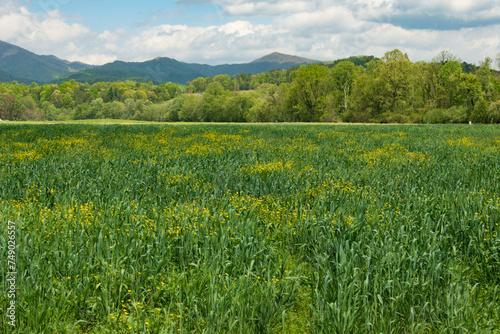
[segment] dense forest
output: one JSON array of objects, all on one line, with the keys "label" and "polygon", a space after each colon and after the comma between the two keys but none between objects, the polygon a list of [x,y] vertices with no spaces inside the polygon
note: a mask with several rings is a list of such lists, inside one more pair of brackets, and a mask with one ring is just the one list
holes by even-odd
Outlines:
[{"label": "dense forest", "polygon": [[500,74],[492,68],[500,65],[500,56],[495,61],[488,57],[477,66],[467,64],[448,52],[443,51],[430,62],[412,62],[406,54],[396,49],[387,53],[380,60],[373,57],[353,57],[327,64],[315,64],[255,74],[220,75],[205,78],[201,77],[182,85],[172,83],[156,84],[129,81],[117,82],[79,83],[73,80],[61,84],[39,85],[35,83],[28,85],[13,82],[0,84],[0,120],[12,120],[58,121],[85,119],[128,119],[167,122],[339,122],[416,123],[463,123],[467,122],[500,123]]}]

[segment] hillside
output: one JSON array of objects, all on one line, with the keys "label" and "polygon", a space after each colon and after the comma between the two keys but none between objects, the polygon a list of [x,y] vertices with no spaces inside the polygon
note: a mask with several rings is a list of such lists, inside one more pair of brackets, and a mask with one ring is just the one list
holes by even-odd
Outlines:
[{"label": "hillside", "polygon": [[15,76],[11,74],[4,71],[0,70],[0,82],[9,82],[16,81],[20,83],[29,84],[33,81],[31,80]]},{"label": "hillside", "polygon": [[146,82],[151,81],[155,83],[170,82],[185,84],[189,81],[199,77],[208,77],[222,74],[233,75],[241,73],[250,73],[254,74],[267,71],[273,69],[285,69],[294,66],[319,62],[314,60],[293,56],[275,53],[269,55],[248,63],[237,64],[211,65],[181,62],[174,59],[163,57],[156,58],[145,62],[129,62],[117,61],[94,68],[71,74],[54,82],[58,83],[74,79],[75,81],[93,83],[101,81],[133,80],[141,82]]},{"label": "hillside", "polygon": [[54,83],[60,83],[71,80],[92,83],[103,81],[117,81],[132,80],[140,82],[147,82],[151,81],[155,83],[169,82],[184,84],[198,77],[208,77],[222,74],[233,75],[243,73],[255,74],[273,69],[285,69],[295,66],[313,64],[321,61],[275,52],[248,63],[216,65],[211,65],[183,62],[167,57],[160,57],[144,62],[131,62],[117,61],[100,66],[94,66],[76,62],[70,62],[51,55],[47,56],[39,55],[14,45],[0,41],[0,82],[7,82],[16,81],[28,84],[32,82],[43,83],[47,82]]},{"label": "hillside", "polygon": [[321,61],[290,55],[288,55],[276,52],[274,52],[270,54],[253,61],[252,64],[259,63],[281,63],[279,64],[286,63],[292,63],[296,65],[301,64],[299,65],[305,64],[320,63]]},{"label": "hillside", "polygon": [[57,83],[74,79],[75,81],[93,83],[103,81],[115,81],[132,80],[140,82],[145,82],[152,81],[156,83],[168,81],[178,83],[184,83],[195,78],[205,75],[205,71],[198,71],[195,66],[180,62],[174,59],[163,57],[144,62],[129,62],[117,61],[100,66],[92,69],[84,70],[56,80]]},{"label": "hillside", "polygon": [[[50,81],[77,71],[84,70],[93,66],[77,62],[71,62],[60,59],[54,56],[41,56],[14,45],[0,41],[0,70],[9,74],[15,78],[24,78],[21,82],[45,82]],[[0,76],[0,80],[4,82],[4,76]]]}]

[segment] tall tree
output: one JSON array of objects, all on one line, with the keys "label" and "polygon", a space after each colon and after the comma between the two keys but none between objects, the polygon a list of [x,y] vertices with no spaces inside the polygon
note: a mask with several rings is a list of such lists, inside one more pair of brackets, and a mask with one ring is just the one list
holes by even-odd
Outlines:
[{"label": "tall tree", "polygon": [[439,107],[447,108],[451,107],[455,102],[458,92],[458,85],[460,77],[462,73],[462,68],[460,64],[456,61],[448,62],[441,67],[438,74],[438,83],[439,87],[443,89],[440,93],[441,96],[447,95],[445,99],[443,96],[442,100],[446,103]]},{"label": "tall tree", "polygon": [[382,100],[382,86],[379,79],[373,75],[364,73],[359,75],[356,79],[354,83],[352,99],[353,107],[351,111],[349,111],[346,120],[356,122],[368,122],[379,114],[384,111]]},{"label": "tall tree", "polygon": [[340,91],[342,94],[342,99],[343,111],[346,112],[348,111],[348,102],[351,92],[357,73],[356,66],[351,62],[345,61],[340,62],[330,69],[330,74],[332,78],[334,89]]},{"label": "tall tree", "polygon": [[433,62],[443,65],[449,62],[456,62],[460,63],[462,62],[460,58],[457,56],[446,50],[445,50],[443,51],[442,51],[437,55],[433,58]]},{"label": "tall tree", "polygon": [[490,57],[486,57],[484,61],[480,62],[480,66],[476,73],[478,78],[482,85],[482,88],[488,98],[493,89],[494,89],[493,78],[491,70],[491,66],[493,62],[493,61]]},{"label": "tall tree", "polygon": [[0,98],[0,119],[5,120],[9,120],[11,121],[20,119],[22,112],[22,106],[15,97],[8,94],[3,94]]},{"label": "tall tree", "polygon": [[475,76],[471,74],[465,73],[461,73],[458,79],[457,86],[457,94],[455,102],[457,105],[461,105],[465,107],[469,116],[475,106],[476,102],[482,98],[483,94],[481,81]]},{"label": "tall tree", "polygon": [[438,87],[437,78],[441,65],[433,62],[429,63],[422,61],[413,64],[413,77],[411,81],[412,91],[412,106],[416,108],[435,107],[435,101],[438,91]]},{"label": "tall tree", "polygon": [[297,116],[298,120],[310,121],[311,122],[319,120],[324,111],[328,82],[328,70],[323,66],[313,64],[299,69],[293,73],[293,80],[290,86],[289,97],[292,101],[295,116]]},{"label": "tall tree", "polygon": [[204,117],[204,121],[213,122],[218,122],[222,121],[224,112],[224,108],[226,100],[230,93],[229,91],[225,90],[221,82],[216,81],[209,84],[203,96],[203,104],[202,102]]},{"label": "tall tree", "polygon": [[385,90],[385,98],[383,102],[387,110],[393,112],[402,112],[406,107],[406,99],[410,90],[412,63],[411,63],[407,54],[397,49],[386,53],[382,60],[382,64],[379,69],[378,74],[379,79]]}]

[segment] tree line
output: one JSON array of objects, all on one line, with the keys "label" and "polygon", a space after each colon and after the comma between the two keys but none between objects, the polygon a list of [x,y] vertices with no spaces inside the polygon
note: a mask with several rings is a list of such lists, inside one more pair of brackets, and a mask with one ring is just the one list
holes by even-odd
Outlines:
[{"label": "tree line", "polygon": [[327,64],[316,64],[254,74],[244,73],[232,76],[224,75],[196,79],[184,85],[170,83],[160,84],[131,82],[99,82],[92,85],[72,80],[58,85],[20,84],[16,82],[0,84],[0,119],[50,121],[88,119],[128,119],[167,122],[333,122],[422,123],[463,123],[471,121],[485,123],[500,123],[500,74],[492,68],[500,65],[500,53],[495,60],[487,58],[477,66],[471,66],[450,53],[443,51],[430,62],[412,62],[406,54],[397,49],[386,53],[380,60],[374,57],[353,57]]}]

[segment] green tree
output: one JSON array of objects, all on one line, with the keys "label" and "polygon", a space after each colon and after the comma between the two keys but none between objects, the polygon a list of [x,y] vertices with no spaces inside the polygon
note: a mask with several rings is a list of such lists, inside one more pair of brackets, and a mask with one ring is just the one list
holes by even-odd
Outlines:
[{"label": "green tree", "polygon": [[437,76],[438,82],[438,86],[444,90],[439,94],[442,96],[446,95],[446,103],[439,106],[443,108],[448,108],[452,106],[455,102],[457,98],[458,90],[458,85],[462,72],[462,68],[460,64],[456,61],[450,61],[443,65],[440,69]]},{"label": "green tree", "polygon": [[74,96],[73,98],[76,106],[91,101],[92,96],[89,92],[87,87],[84,86],[86,85],[78,85],[74,90]]},{"label": "green tree", "polygon": [[187,122],[199,122],[203,120],[203,104],[204,100],[202,96],[196,95],[189,95],[184,101],[178,114],[179,120]]},{"label": "green tree", "polygon": [[203,96],[203,111],[204,115],[203,120],[210,122],[218,122],[222,121],[225,112],[224,107],[226,103],[226,100],[229,96],[229,92],[225,90],[223,86],[218,80],[214,82],[209,84]]},{"label": "green tree", "polygon": [[500,101],[495,101],[497,102],[493,102],[489,107],[487,111],[486,118],[486,122],[490,123],[494,123],[496,124],[500,123]]},{"label": "green tree", "polygon": [[9,121],[19,120],[22,114],[22,106],[16,98],[8,94],[3,94],[0,98],[0,119],[5,120],[11,120]]},{"label": "green tree", "polygon": [[195,93],[200,93],[205,91],[208,83],[206,79],[202,77],[194,79],[192,82],[191,82],[188,84],[190,88],[190,92]]},{"label": "green tree", "polygon": [[113,101],[115,102],[105,103],[104,102],[101,114],[103,118],[110,119],[124,119],[126,116],[126,108],[124,103],[117,101]]},{"label": "green tree", "polygon": [[271,84],[262,84],[258,90],[253,91],[251,95],[252,105],[245,114],[246,121],[251,122],[263,122],[286,121],[291,121],[291,114],[289,111],[293,107],[287,103],[290,101],[289,96],[289,84],[283,84],[279,86]]},{"label": "green tree", "polygon": [[482,85],[479,79],[475,76],[471,74],[465,73],[461,73],[457,81],[457,95],[455,101],[456,105],[460,105],[464,106],[467,110],[469,116],[474,108],[477,101],[483,97]]},{"label": "green tree", "polygon": [[108,102],[119,101],[120,99],[120,95],[121,95],[119,90],[117,86],[111,85],[106,91],[105,95],[104,102]]},{"label": "green tree", "polygon": [[436,93],[437,81],[437,67],[440,65],[433,63],[427,63],[422,61],[413,64],[411,73],[412,75],[410,79],[410,90],[409,107],[415,111],[424,109],[432,104]]},{"label": "green tree", "polygon": [[229,75],[225,74],[221,74],[214,77],[213,78],[213,82],[218,82],[222,85],[225,90],[234,90],[234,85]]},{"label": "green tree", "polygon": [[60,103],[63,108],[73,108],[74,106],[74,102],[71,94],[69,93],[65,93],[62,98]]},{"label": "green tree", "polygon": [[382,63],[378,71],[379,82],[382,86],[383,90],[383,98],[382,102],[386,110],[392,112],[401,113],[406,109],[411,87],[411,78],[412,64],[409,59],[408,55],[397,49],[386,53],[382,59]]},{"label": "green tree", "polygon": [[137,90],[136,92],[135,90],[134,99],[136,101],[143,100],[147,100],[148,98],[148,97],[147,93],[142,90]]},{"label": "green tree", "polygon": [[61,108],[62,106],[62,99],[63,95],[60,91],[60,90],[57,89],[52,92],[51,99],[54,103],[54,104],[57,108]]},{"label": "green tree", "polygon": [[435,63],[437,63],[443,65],[449,62],[455,62],[460,63],[462,62],[460,58],[450,52],[446,50],[444,50],[434,57],[432,61]]},{"label": "green tree", "polygon": [[488,101],[484,100],[486,99],[482,99],[477,102],[471,115],[470,118],[473,122],[482,123],[487,122],[487,116],[489,105]]},{"label": "green tree", "polygon": [[353,108],[347,113],[341,116],[345,121],[356,122],[368,122],[372,120],[383,111],[382,102],[382,85],[378,82],[381,81],[374,76],[369,74],[361,74],[356,79],[354,83],[352,98]]},{"label": "green tree", "polygon": [[252,107],[254,103],[254,101],[251,97],[247,95],[238,94],[232,97],[231,97],[226,100],[224,121],[229,122],[245,122],[246,120],[245,116]]},{"label": "green tree", "polygon": [[380,67],[382,63],[382,60],[380,59],[376,59],[378,60],[372,60],[367,63],[364,69],[364,73],[374,76],[377,75],[378,70]]},{"label": "green tree", "polygon": [[422,100],[421,107],[436,107],[436,97],[438,93],[438,75],[441,65],[437,63],[428,63],[423,62],[416,64],[416,76],[421,79],[416,81],[411,84],[420,86]]},{"label": "green tree", "polygon": [[478,78],[481,83],[483,92],[485,93],[488,98],[494,89],[493,78],[493,76],[491,70],[491,66],[493,62],[493,61],[490,57],[486,57],[485,60],[480,63],[480,66],[476,73]]},{"label": "green tree", "polygon": [[169,99],[172,99],[185,93],[186,92],[186,88],[184,86],[178,85],[174,83],[169,82],[169,83],[164,84],[164,88],[168,94],[167,94]]},{"label": "green tree", "polygon": [[301,121],[308,121],[310,122],[319,121],[325,110],[325,106],[328,83],[328,71],[326,67],[314,64],[301,68],[291,74],[293,78],[289,91],[288,98],[291,103],[293,109],[292,111],[294,120]]},{"label": "green tree", "polygon": [[[167,121],[175,122],[180,121],[179,116],[179,114],[181,110],[184,103],[189,96],[185,94],[182,94],[167,102]],[[199,96],[198,96],[201,100],[203,98]]]},{"label": "green tree", "polygon": [[330,69],[330,74],[332,78],[334,89],[341,92],[343,111],[346,112],[348,111],[348,105],[349,99],[353,85],[357,75],[357,69],[353,62],[343,61],[338,63]]},{"label": "green tree", "polygon": [[21,103],[24,108],[25,109],[29,109],[33,110],[36,109],[36,103],[32,97],[33,96],[27,95],[29,96],[26,96],[21,99]]},{"label": "green tree", "polygon": [[54,102],[51,96],[52,96],[52,90],[50,86],[44,86],[41,92],[40,93],[40,103],[42,103],[46,101],[53,102]]},{"label": "green tree", "polygon": [[127,99],[124,101],[125,107],[125,114],[126,119],[130,119],[135,113],[136,107],[136,102],[132,99]]},{"label": "green tree", "polygon": [[89,110],[89,115],[86,117],[91,119],[98,118],[102,117],[102,113],[104,105],[103,99],[101,98],[97,98],[91,102]]},{"label": "green tree", "polygon": [[52,103],[48,101],[44,101],[41,106],[41,108],[45,116],[45,119],[49,121],[53,121],[57,119],[57,109]]}]

